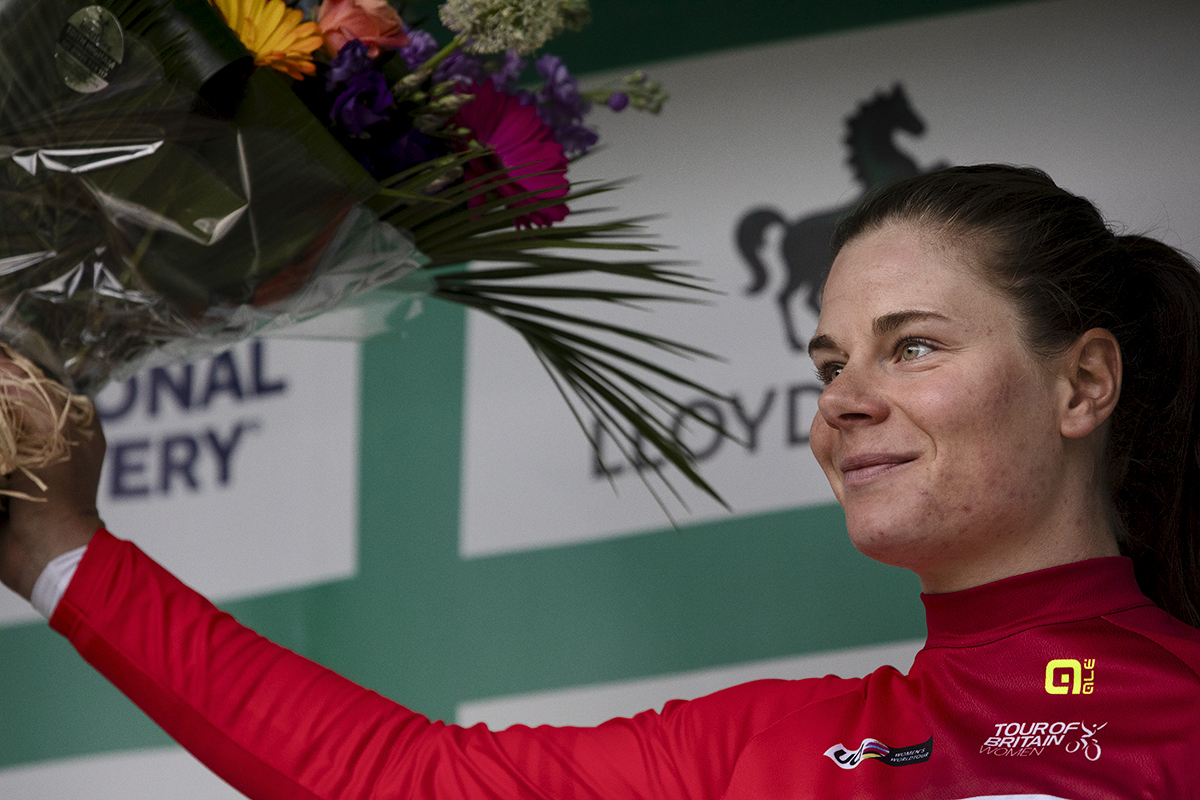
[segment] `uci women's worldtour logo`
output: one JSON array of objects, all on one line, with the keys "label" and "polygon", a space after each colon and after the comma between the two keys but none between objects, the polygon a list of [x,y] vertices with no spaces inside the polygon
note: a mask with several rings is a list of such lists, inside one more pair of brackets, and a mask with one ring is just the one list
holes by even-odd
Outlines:
[{"label": "uci women's worldtour logo", "polygon": [[874,759],[891,766],[902,766],[926,762],[930,759],[932,752],[932,737],[925,742],[917,745],[894,748],[874,738],[865,738],[856,750],[849,750],[840,742],[823,753],[842,769],[854,769],[866,760]]}]

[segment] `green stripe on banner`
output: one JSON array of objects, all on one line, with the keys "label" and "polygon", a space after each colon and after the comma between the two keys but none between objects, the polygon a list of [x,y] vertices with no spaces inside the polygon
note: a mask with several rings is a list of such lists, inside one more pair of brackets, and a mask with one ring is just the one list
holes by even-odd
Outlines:
[{"label": "green stripe on banner", "polygon": [[[659,61],[770,42],[1000,6],[1047,1],[1044,0],[740,0],[591,0],[593,22],[579,34],[564,34],[550,45],[549,51],[563,58],[575,74],[622,68],[640,68]],[[442,41],[448,41],[451,34],[438,26],[425,26]]]},{"label": "green stripe on banner", "polygon": [[0,629],[0,673],[3,677],[0,720],[0,767],[103,751],[162,745],[171,741],[134,706],[78,656],[69,643],[44,625],[30,624]]},{"label": "green stripe on banner", "polygon": [[[463,561],[457,554],[463,331],[462,309],[432,302],[403,331],[370,342],[364,347],[360,571],[355,579],[223,605],[261,633],[430,716],[452,720],[457,705],[466,700],[667,673],[751,660],[920,637],[924,632],[916,580],[906,572],[880,566],[856,553],[846,539],[839,509],[828,507],[789,511],[595,543]],[[0,630],[0,673],[6,677],[0,719],[0,765],[164,744],[163,735],[80,660],[63,640],[43,626],[29,625]]]}]

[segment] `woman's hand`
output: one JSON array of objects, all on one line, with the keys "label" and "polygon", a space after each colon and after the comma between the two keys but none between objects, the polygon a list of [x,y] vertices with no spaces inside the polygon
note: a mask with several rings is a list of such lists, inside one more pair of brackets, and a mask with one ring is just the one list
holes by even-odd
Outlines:
[{"label": "woman's hand", "polygon": [[[67,436],[72,444],[68,459],[36,471],[36,475],[46,486],[44,492],[31,477],[18,471],[6,477],[3,488],[23,493],[37,500],[7,497],[8,514],[0,528],[0,581],[28,600],[37,579],[49,562],[59,555],[88,543],[94,533],[102,524],[96,506],[98,484],[105,451],[104,436],[98,421],[93,421],[88,430],[75,430],[68,421]],[[25,412],[25,422],[35,435],[54,423],[45,413]]]}]

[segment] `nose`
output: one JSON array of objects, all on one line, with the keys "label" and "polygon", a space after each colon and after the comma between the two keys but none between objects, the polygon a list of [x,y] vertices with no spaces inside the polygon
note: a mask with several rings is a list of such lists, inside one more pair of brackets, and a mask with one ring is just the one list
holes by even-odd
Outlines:
[{"label": "nose", "polygon": [[823,422],[830,427],[842,430],[879,423],[888,416],[888,406],[884,398],[877,378],[871,374],[869,368],[863,365],[853,366],[848,363],[824,389],[818,400],[818,413],[814,423]]}]

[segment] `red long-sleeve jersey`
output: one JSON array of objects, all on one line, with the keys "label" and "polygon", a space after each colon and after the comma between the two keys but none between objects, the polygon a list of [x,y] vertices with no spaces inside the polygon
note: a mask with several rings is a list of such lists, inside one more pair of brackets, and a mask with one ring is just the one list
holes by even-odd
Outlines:
[{"label": "red long-sleeve jersey", "polygon": [[87,659],[179,742],[249,798],[368,798],[544,798],[548,800],[748,800],[842,798],[1200,798],[1200,633],[1168,616],[1140,594],[1126,558],[1104,558],[1043,570],[952,594],[924,596],[930,634],[907,676],[885,666],[865,678],[754,682],[591,728],[463,728],[431,721],[254,634],[174,578],[135,547],[100,531],[89,547],[51,621]]}]

